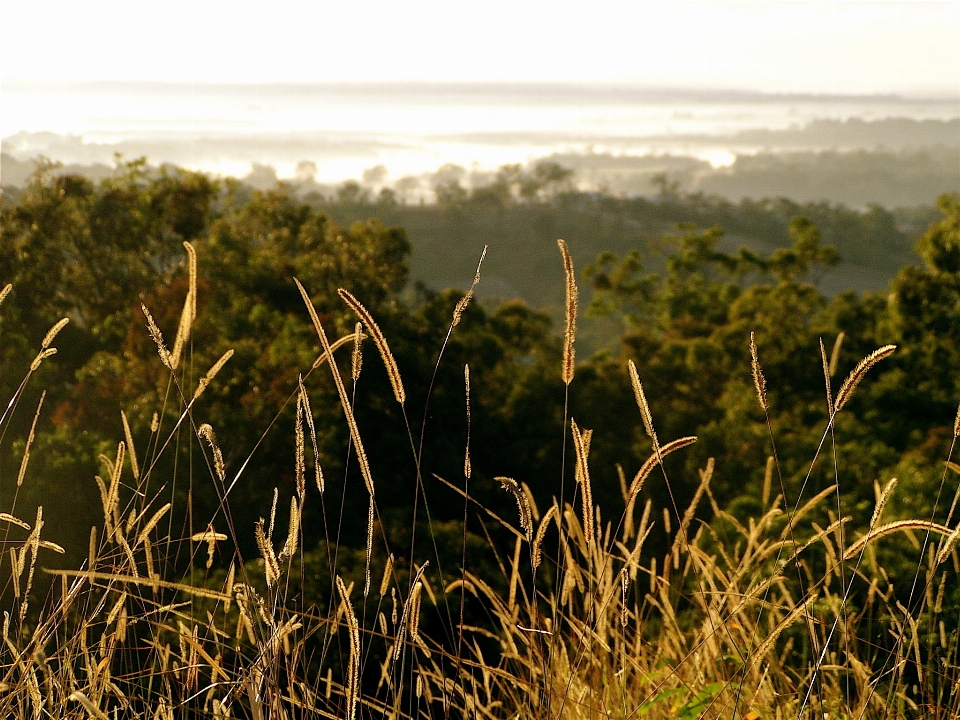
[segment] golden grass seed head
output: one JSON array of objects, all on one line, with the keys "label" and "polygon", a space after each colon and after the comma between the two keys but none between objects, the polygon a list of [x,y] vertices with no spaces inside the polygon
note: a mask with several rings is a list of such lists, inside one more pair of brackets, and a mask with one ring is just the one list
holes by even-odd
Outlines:
[{"label": "golden grass seed head", "polygon": [[629,579],[627,569],[623,568],[620,573],[621,597],[621,601],[620,610],[621,608],[620,619],[621,627],[626,627],[629,621],[628,592],[628,585]]},{"label": "golden grass seed head", "polygon": [[368,336],[361,333],[358,338],[357,334],[351,333],[340,338],[330,345],[330,352],[323,351],[315,360],[311,367],[311,371],[317,369],[323,364],[328,361],[334,352],[348,343],[361,341]]},{"label": "golden grass seed head", "polygon": [[43,550],[52,550],[59,555],[65,555],[67,551],[63,549],[63,546],[59,545],[51,540],[37,540],[37,547]]},{"label": "golden grass seed head", "polygon": [[349,653],[346,683],[347,720],[355,720],[356,714],[356,706],[359,699],[358,692],[359,688],[361,652],[359,634],[359,625],[349,597],[349,592],[339,574],[336,579],[336,587],[341,599],[349,634],[350,651]]},{"label": "golden grass seed head", "polygon": [[802,617],[806,617],[807,613],[818,597],[816,594],[812,594],[797,604],[765,638],[755,650],[749,655],[748,664],[751,669],[764,661],[764,656],[771,650],[782,633],[794,624]]},{"label": "golden grass seed head", "polygon": [[76,690],[71,693],[67,699],[79,703],[84,709],[90,717],[96,720],[110,720],[110,718],[105,714],[80,690]]},{"label": "golden grass seed head", "polygon": [[886,485],[879,496],[868,527],[871,529],[877,526],[884,508],[888,501],[897,484],[897,478],[892,478]]},{"label": "golden grass seed head", "polygon": [[849,399],[853,391],[869,370],[880,361],[894,353],[897,345],[888,344],[879,348],[863,358],[851,372],[842,385],[836,396],[835,403],[835,412],[839,412]]},{"label": "golden grass seed head", "polygon": [[183,245],[188,255],[188,291],[192,298],[192,303],[190,309],[190,313],[191,319],[196,319],[197,277],[197,254],[192,244],[187,241],[183,241]]},{"label": "golden grass seed head", "polygon": [[423,585],[422,581],[418,580],[415,584],[412,590],[408,602],[410,607],[409,618],[409,633],[412,642],[417,643],[419,640],[419,629],[421,600]]},{"label": "golden grass seed head", "polygon": [[758,357],[758,353],[754,334],[751,330],[750,337],[751,369],[753,381],[760,405],[764,412],[768,412],[768,407],[766,393],[766,381]]},{"label": "golden grass seed head", "polygon": [[299,505],[296,497],[291,496],[290,511],[288,525],[288,533],[282,549],[280,553],[280,559],[292,558],[296,553],[298,545],[301,518]]},{"label": "golden grass seed head", "polygon": [[365,599],[368,597],[371,583],[371,564],[373,544],[374,528],[374,496],[369,497],[367,525],[366,542],[365,577],[363,595]]},{"label": "golden grass seed head", "polygon": [[28,435],[17,478],[17,487],[21,486],[25,477],[26,471],[30,458],[30,451],[35,438],[36,427],[45,398],[46,391],[43,391],[40,398]]},{"label": "golden grass seed head", "polygon": [[16,525],[29,531],[31,528],[30,524],[6,512],[0,512],[0,521]]},{"label": "golden grass seed head", "polygon": [[542,558],[542,553],[541,546],[547,530],[551,521],[557,517],[559,512],[558,506],[555,502],[547,511],[540,522],[532,546],[532,551],[531,560],[533,568],[536,569],[541,564]]},{"label": "golden grass seed head", "polygon": [[124,430],[125,439],[129,451],[131,466],[135,480],[139,480],[140,475],[138,459],[135,451],[131,429],[125,412],[121,409],[121,417]]},{"label": "golden grass seed head", "polygon": [[217,443],[214,431],[211,425],[207,423],[203,423],[198,429],[198,433],[200,437],[207,441],[213,455],[214,471],[218,479],[222,482],[225,480],[225,467],[222,453]]},{"label": "golden grass seed head", "polygon": [[835,340],[831,354],[828,368],[830,377],[833,377],[836,373],[837,368],[842,345],[846,334],[842,331],[840,331]]},{"label": "golden grass seed head", "polygon": [[157,525],[164,515],[170,510],[172,506],[170,502],[168,502],[154,513],[146,524],[142,528],[138,536],[138,542],[145,542],[153,528]]},{"label": "golden grass seed head", "polygon": [[828,411],[828,415],[832,416],[834,412],[832,390],[830,378],[829,362],[828,362],[822,337],[819,342],[825,386]]},{"label": "golden grass seed head", "polygon": [[44,360],[57,354],[57,348],[48,348],[40,351],[35,357],[31,363],[29,371],[34,372],[37,370]]},{"label": "golden grass seed head", "polygon": [[273,549],[264,531],[264,519],[260,518],[255,524],[255,539],[265,563],[265,573],[267,586],[272,587],[280,577],[280,571],[278,562]]},{"label": "golden grass seed head", "polygon": [[351,372],[352,380],[356,383],[359,379],[362,367],[362,341],[363,337],[362,328],[362,323],[359,321],[355,324],[353,350],[351,356]]},{"label": "golden grass seed head", "polygon": [[465,397],[465,402],[467,426],[467,440],[464,457],[464,477],[469,480],[472,474],[472,467],[470,451],[470,442],[471,412],[470,372],[468,364],[464,364],[464,371]]},{"label": "golden grass seed head", "polygon": [[639,470],[632,481],[629,490],[628,503],[633,502],[639,493],[646,479],[653,470],[660,462],[663,457],[677,450],[692,444],[697,441],[697,436],[687,436],[670,442],[660,447],[658,452],[654,452],[644,463]]},{"label": "golden grass seed head", "polygon": [[12,290],[13,287],[12,284],[8,283],[0,291],[0,305],[6,299]]},{"label": "golden grass seed head", "polygon": [[[107,512],[115,516],[120,505],[120,475],[123,471],[123,459],[126,454],[126,446],[122,441],[117,444],[117,457],[110,466],[110,486],[107,492]],[[119,524],[116,520],[114,524]]]},{"label": "golden grass seed head", "polygon": [[521,482],[519,485],[527,500],[528,506],[530,507],[532,519],[535,521],[539,521],[540,515],[533,492],[529,485],[525,482]]},{"label": "golden grass seed head", "polygon": [[391,580],[392,576],[394,561],[394,557],[392,553],[388,557],[384,569],[379,589],[379,595],[381,598],[385,596]]},{"label": "golden grass seed head", "polygon": [[69,322],[69,318],[64,317],[50,328],[44,337],[41,343],[41,349],[45,349],[49,348],[54,340],[60,332]]},{"label": "golden grass seed head", "polygon": [[302,394],[298,393],[296,402],[295,425],[295,475],[297,495],[302,499],[305,493],[305,449],[304,426],[304,412]]},{"label": "golden grass seed head", "polygon": [[301,377],[299,381],[299,386],[300,400],[303,405],[303,414],[309,430],[314,461],[315,478],[315,482],[319,492],[323,494],[325,487],[325,481],[320,463],[319,452],[316,431],[314,420],[308,394],[304,385]]},{"label": "golden grass seed head", "polygon": [[639,408],[646,433],[653,443],[655,450],[659,445],[654,428],[651,411],[641,382],[640,381],[638,372],[633,360],[628,360],[628,367],[635,398]]},{"label": "golden grass seed head", "polygon": [[511,493],[514,497],[518,506],[520,524],[525,536],[529,542],[532,538],[532,517],[531,510],[526,495],[514,479],[508,477],[498,476],[493,479],[501,483],[503,489]]},{"label": "golden grass seed head", "polygon": [[453,313],[452,326],[456,327],[462,319],[462,315],[468,306],[474,294],[475,289],[480,280],[480,270],[487,251],[487,246],[485,245],[481,254],[473,281],[467,292],[458,302]]},{"label": "golden grass seed head", "polygon": [[419,591],[415,588],[420,585],[421,578],[429,564],[427,560],[417,571],[412,580],[410,596],[403,606],[403,610],[398,625],[396,615],[396,603],[395,588],[391,588],[394,599],[393,618],[394,627],[397,628],[397,636],[394,645],[394,652],[392,658],[392,663],[395,664],[401,655],[403,647],[408,624],[410,623],[410,612],[413,608],[413,598],[415,591],[417,595],[417,609],[419,613]]},{"label": "golden grass seed head", "polygon": [[592,545],[595,533],[592,489],[588,461],[590,439],[593,431],[587,430],[581,431],[572,417],[571,423],[576,459],[576,477],[581,489],[583,531],[585,541],[588,546]]},{"label": "golden grass seed head", "polygon": [[188,255],[188,289],[183,308],[173,349],[170,355],[171,363],[174,369],[178,367],[185,347],[189,339],[193,322],[196,316],[197,274],[195,248],[188,242],[184,241],[183,245]]},{"label": "golden grass seed head", "polygon": [[565,384],[569,385],[574,376],[575,368],[575,348],[576,320],[578,304],[578,292],[575,280],[574,265],[566,243],[561,238],[557,242],[563,259],[565,276],[565,324],[562,369],[562,378]]},{"label": "golden grass seed head", "polygon": [[468,306],[473,296],[473,289],[471,288],[458,302],[454,309],[452,320],[453,327],[456,327],[460,323],[463,313]]},{"label": "golden grass seed head", "polygon": [[146,319],[149,333],[157,346],[160,357],[164,365],[172,370],[176,368],[172,363],[172,358],[164,343],[162,334],[153,317],[145,305],[141,302],[141,309]]},{"label": "golden grass seed head", "polygon": [[905,532],[913,530],[923,530],[937,533],[948,538],[953,532],[950,528],[935,522],[920,520],[901,520],[891,522],[879,527],[874,528],[846,549],[843,555],[843,559],[849,559],[855,556],[870,542],[895,532]]},{"label": "golden grass seed head", "polygon": [[946,561],[950,556],[960,537],[960,525],[958,525],[950,534],[944,542],[943,545],[937,555],[936,564],[939,565]]},{"label": "golden grass seed head", "polygon": [[200,380],[193,396],[193,400],[198,399],[203,393],[224,366],[232,357],[234,353],[234,349],[228,349],[214,364]]},{"label": "golden grass seed head", "polygon": [[387,372],[397,403],[404,404],[406,396],[398,367],[384,335],[368,310],[347,290],[340,288],[338,292],[341,298],[358,314],[370,333],[379,351]]},{"label": "golden grass seed head", "polygon": [[92,525],[89,539],[88,550],[88,569],[91,571],[95,570],[97,558],[97,527]]},{"label": "golden grass seed head", "polygon": [[20,599],[21,591],[19,584],[20,577],[22,576],[23,567],[23,556],[12,546],[9,551],[11,559],[11,570],[14,581],[14,592],[15,598]]},{"label": "golden grass seed head", "polygon": [[762,489],[762,495],[761,502],[763,507],[767,506],[770,500],[770,495],[771,491],[773,474],[775,467],[775,459],[772,455],[767,458]]},{"label": "golden grass seed head", "polygon": [[225,610],[229,612],[231,603],[233,596],[232,589],[234,588],[235,568],[235,563],[231,560],[224,585],[224,593],[228,598],[225,602]]}]

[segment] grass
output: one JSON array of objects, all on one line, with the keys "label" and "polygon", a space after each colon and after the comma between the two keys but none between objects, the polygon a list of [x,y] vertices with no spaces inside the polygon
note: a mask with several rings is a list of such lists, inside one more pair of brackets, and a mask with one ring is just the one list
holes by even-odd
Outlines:
[{"label": "grass", "polygon": [[[589,458],[591,431],[566,420],[574,487],[547,501],[510,478],[496,478],[517,499],[517,519],[498,516],[469,495],[472,478],[467,434],[463,479],[434,479],[459,493],[464,502],[463,557],[456,572],[394,556],[379,529],[375,484],[353,416],[350,392],[336,362],[313,363],[330,369],[350,428],[351,447],[370,495],[366,550],[355,556],[332,541],[319,551],[302,547],[302,509],[323,487],[309,397],[301,380],[291,380],[291,396],[296,398],[296,495],[275,499],[254,528],[233,527],[222,457],[213,428],[194,419],[192,405],[229,362],[229,353],[194,383],[178,367],[197,307],[194,269],[172,353],[149,315],[150,332],[180,394],[181,410],[174,428],[151,427],[150,453],[139,459],[128,424],[113,457],[103,457],[99,484],[103,518],[91,534],[86,561],[76,570],[44,570],[63,549],[45,539],[42,507],[35,517],[20,518],[14,501],[1,515],[5,580],[0,675],[0,716],[15,718],[565,718],[827,718],[956,717],[960,712],[957,634],[944,602],[959,565],[954,530],[925,519],[885,523],[882,516],[896,484],[877,489],[877,506],[869,525],[854,532],[842,512],[836,485],[809,497],[785,497],[772,433],[764,489],[755,513],[718,505],[712,493],[713,459],[693,479],[669,477],[662,458],[696,440],[686,437],[661,443],[635,367],[628,367],[651,446],[651,456],[632,479],[620,471],[625,511],[608,516],[591,502]],[[177,538],[151,476],[157,457],[181,428],[188,429],[223,497],[222,507],[201,531]],[[916,544],[919,559],[907,603],[900,602],[875,549],[895,537]],[[486,550],[500,577],[471,570],[466,547],[466,521],[478,516],[512,539],[505,547],[491,540]],[[831,400],[831,372],[823,355],[830,418],[821,448],[829,448],[834,418],[874,364],[894,351],[889,345],[864,358]],[[644,483],[682,482],[698,487],[690,507],[655,507],[639,493]],[[374,338],[406,418],[405,392],[386,340],[357,298],[341,293]],[[307,602],[306,556],[321,551],[330,575],[328,613]],[[575,284],[567,254],[568,320],[563,378],[567,388],[574,379]],[[212,567],[219,546],[244,534],[255,535],[260,558],[233,557],[225,569]],[[364,337],[360,329],[331,345],[303,287],[300,287],[326,359]],[[30,377],[53,350],[60,323],[47,336],[9,407],[14,408]],[[762,366],[750,338],[759,406],[767,410]],[[362,585],[337,571],[349,556],[363,568]],[[420,478],[416,504],[429,520],[426,494],[434,478]],[[195,573],[175,573],[173,558],[187,548]],[[16,483],[27,483],[32,429]],[[30,603],[39,580],[53,577],[42,602]],[[356,382],[361,367],[356,347],[350,380]],[[314,451],[315,474],[308,473],[309,447]],[[464,369],[469,424],[469,367]],[[410,431],[411,451],[419,463],[419,448]]]}]

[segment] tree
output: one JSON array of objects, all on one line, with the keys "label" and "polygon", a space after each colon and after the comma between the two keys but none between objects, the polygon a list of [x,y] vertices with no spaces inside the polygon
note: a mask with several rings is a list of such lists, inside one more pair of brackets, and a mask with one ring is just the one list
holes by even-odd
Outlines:
[{"label": "tree", "polygon": [[945,217],[930,227],[918,242],[917,249],[930,271],[940,274],[948,275],[960,273],[960,194],[943,194],[938,199],[937,204]]},{"label": "tree", "polygon": [[338,186],[336,192],[336,201],[340,204],[350,206],[366,205],[370,203],[370,190],[361,186],[356,180],[348,180]]}]

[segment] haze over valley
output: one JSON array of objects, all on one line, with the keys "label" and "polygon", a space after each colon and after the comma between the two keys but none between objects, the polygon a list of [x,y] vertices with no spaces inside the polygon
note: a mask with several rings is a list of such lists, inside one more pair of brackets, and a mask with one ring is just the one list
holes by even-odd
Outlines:
[{"label": "haze over valley", "polygon": [[[58,107],[70,133],[23,129],[1,139],[3,184],[20,186],[34,167],[31,161],[40,155],[96,175],[110,171],[116,154],[246,179],[263,188],[281,179],[327,185],[366,177],[375,190],[390,186],[406,201],[432,200],[431,177],[445,164],[463,167],[465,185],[482,185],[499,166],[550,157],[577,171],[577,187],[632,195],[653,193],[650,177],[666,171],[680,181],[684,190],[736,198],[783,195],[799,201],[827,199],[853,204],[913,205],[947,189],[960,159],[960,98],[951,96],[847,95],[655,88],[636,85],[532,83],[391,83],[190,85],[170,83],[43,83],[33,86],[17,82],[5,86],[6,115],[22,125],[42,128],[41,109]],[[843,175],[874,176],[860,188]],[[836,181],[815,177],[818,163]]]}]

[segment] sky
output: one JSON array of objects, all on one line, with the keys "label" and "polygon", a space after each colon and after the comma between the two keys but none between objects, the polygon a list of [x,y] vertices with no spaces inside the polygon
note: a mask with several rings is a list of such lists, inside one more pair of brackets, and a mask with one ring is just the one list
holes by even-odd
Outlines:
[{"label": "sky", "polygon": [[[392,173],[421,173],[448,163],[489,168],[561,152],[682,153],[725,165],[750,148],[649,145],[649,136],[717,135],[755,127],[781,129],[823,118],[960,117],[960,2],[730,1],[665,2],[488,0],[304,2],[230,1],[0,2],[0,134],[4,152],[23,160],[43,155],[67,162],[112,164],[114,153],[240,176],[265,163],[290,178],[304,159],[318,164],[318,177],[332,182],[384,163]],[[750,101],[750,92],[782,94],[782,102]],[[921,104],[874,103],[891,93]],[[791,94],[826,96],[831,103],[809,104]],[[686,96],[658,95],[650,90],[684,90]]]},{"label": "sky", "polygon": [[0,102],[3,88],[109,81],[194,83],[469,82],[619,83],[702,88],[734,88],[778,92],[956,94],[960,88],[960,2],[601,2],[447,1],[315,2],[4,2],[0,2]]}]

